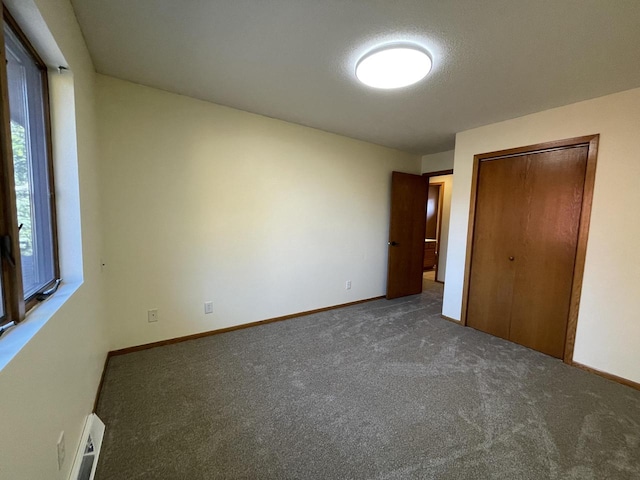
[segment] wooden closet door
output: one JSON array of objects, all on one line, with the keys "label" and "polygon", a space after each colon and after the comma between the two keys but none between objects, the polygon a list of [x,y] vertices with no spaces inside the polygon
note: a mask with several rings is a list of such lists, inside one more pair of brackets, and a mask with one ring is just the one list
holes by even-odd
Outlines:
[{"label": "wooden closet door", "polygon": [[477,193],[467,311],[467,325],[559,358],[563,357],[573,281],[588,153],[588,146],[578,146],[480,161],[478,168]]},{"label": "wooden closet door", "polygon": [[526,171],[526,160],[520,156],[479,162],[477,193],[471,262],[469,290],[467,306],[467,325],[477,329],[505,339],[509,339],[514,282],[516,271],[516,263],[510,259],[519,256],[518,248],[522,226],[522,213],[524,206],[523,184]]},{"label": "wooden closet door", "polygon": [[510,340],[558,358],[563,358],[573,280],[588,150],[587,145],[532,154],[523,156],[526,171],[522,192],[524,199],[520,213],[522,220],[519,225],[521,232],[520,244],[513,264],[516,270],[513,289],[513,299],[511,313]]}]

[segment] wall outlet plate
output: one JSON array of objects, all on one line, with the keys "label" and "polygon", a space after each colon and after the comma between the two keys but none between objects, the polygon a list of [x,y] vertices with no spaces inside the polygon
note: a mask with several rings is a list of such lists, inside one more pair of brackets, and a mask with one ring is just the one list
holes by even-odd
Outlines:
[{"label": "wall outlet plate", "polygon": [[159,321],[158,320],[158,309],[150,309],[152,310],[148,310],[148,322],[150,323]]},{"label": "wall outlet plate", "polygon": [[352,286],[352,284],[351,280],[347,280],[345,284],[345,288],[346,290],[350,290]]},{"label": "wall outlet plate", "polygon": [[208,301],[204,303],[204,310],[205,314],[209,314],[213,313],[213,303],[212,301]]}]

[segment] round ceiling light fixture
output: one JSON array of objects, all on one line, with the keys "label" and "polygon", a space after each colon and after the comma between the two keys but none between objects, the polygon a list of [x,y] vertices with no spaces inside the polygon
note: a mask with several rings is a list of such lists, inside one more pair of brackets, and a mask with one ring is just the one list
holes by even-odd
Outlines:
[{"label": "round ceiling light fixture", "polygon": [[356,76],[363,84],[380,89],[392,89],[405,87],[421,80],[429,73],[432,67],[432,60],[426,51],[414,45],[393,44],[388,46],[376,49],[368,53],[360,59],[356,66]]}]

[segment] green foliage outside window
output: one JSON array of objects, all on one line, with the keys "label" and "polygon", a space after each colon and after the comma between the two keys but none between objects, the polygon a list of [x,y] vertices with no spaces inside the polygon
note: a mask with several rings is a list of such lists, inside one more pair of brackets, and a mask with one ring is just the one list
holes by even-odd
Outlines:
[{"label": "green foliage outside window", "polygon": [[14,172],[17,208],[18,224],[22,224],[20,231],[20,243],[21,255],[30,257],[33,253],[32,248],[32,208],[29,165],[26,144],[26,137],[27,133],[24,127],[11,120],[11,132],[14,166]]}]

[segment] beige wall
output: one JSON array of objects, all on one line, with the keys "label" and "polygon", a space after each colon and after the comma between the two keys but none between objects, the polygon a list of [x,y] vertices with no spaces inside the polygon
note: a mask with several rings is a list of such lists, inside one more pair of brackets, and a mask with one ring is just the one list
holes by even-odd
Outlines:
[{"label": "beige wall", "polygon": [[422,156],[421,163],[421,172],[424,173],[441,171],[453,169],[454,161],[454,150],[431,154]]},{"label": "beige wall", "polygon": [[601,133],[591,221],[578,324],[574,360],[600,370],[640,382],[640,317],[640,250],[637,242],[640,235],[640,217],[636,211],[640,201],[640,161],[638,151],[638,133],[640,129],[640,89],[635,89],[459,133],[456,138],[455,163],[455,188],[453,192],[449,246],[443,314],[456,319],[460,319],[473,157],[477,154],[590,134]]},{"label": "beige wall", "polygon": [[438,261],[437,280],[444,283],[446,271],[446,262],[448,245],[450,218],[451,202],[453,182],[453,175],[442,175],[440,176],[430,177],[430,183],[443,183],[444,192],[443,197],[440,238]]},{"label": "beige wall", "polygon": [[[105,227],[107,277],[112,348],[116,349],[383,295],[385,290],[391,171],[420,172],[420,157],[296,125],[129,83],[105,76],[98,76],[99,112],[101,136],[102,172],[106,206]],[[159,309],[159,322],[147,323],[147,309]],[[203,302],[214,302],[214,314],[204,315]],[[352,280],[352,290],[345,290],[345,281]]]},{"label": "beige wall", "polygon": [[[0,372],[0,423],[3,441],[0,451],[0,478],[13,480],[64,479],[68,477],[86,415],[91,412],[107,349],[104,319],[103,289],[100,271],[101,229],[96,163],[94,103],[94,70],[69,1],[63,0],[9,1],[9,6],[18,5],[25,17],[42,22],[39,28],[42,34],[44,21],[72,71],[61,78],[52,78],[55,165],[57,169],[56,189],[61,227],[60,235],[63,279],[79,287],[6,366]],[[5,334],[0,341],[9,342],[33,328],[51,306],[62,302],[65,292],[61,292],[40,307],[22,324]],[[57,466],[56,442],[61,431],[66,431],[66,460],[60,472]],[[69,113],[75,108],[77,124]]]}]

